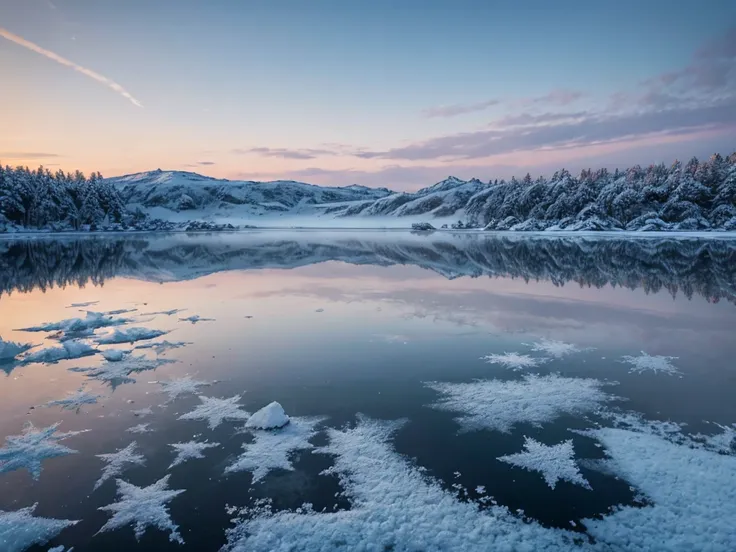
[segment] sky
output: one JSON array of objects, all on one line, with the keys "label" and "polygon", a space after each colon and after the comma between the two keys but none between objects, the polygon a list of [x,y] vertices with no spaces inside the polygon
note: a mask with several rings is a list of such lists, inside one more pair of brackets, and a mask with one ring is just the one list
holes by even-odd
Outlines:
[{"label": "sky", "polygon": [[484,180],[602,167],[628,167],[736,151],[736,3],[732,0],[622,0],[615,2],[524,0],[352,0],[209,0],[0,0],[0,163],[100,172],[107,177],[155,169],[192,171],[220,178],[258,180],[291,179],[326,185],[359,184],[411,191],[451,176]]}]

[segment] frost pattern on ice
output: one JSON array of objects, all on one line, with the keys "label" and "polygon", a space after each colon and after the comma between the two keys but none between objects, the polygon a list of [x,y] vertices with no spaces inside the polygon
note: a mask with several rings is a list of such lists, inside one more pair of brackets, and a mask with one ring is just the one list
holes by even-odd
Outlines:
[{"label": "frost pattern on ice", "polygon": [[145,459],[137,450],[137,443],[133,440],[128,446],[113,453],[95,455],[107,463],[100,477],[95,483],[94,490],[98,489],[104,482],[113,477],[117,477],[128,467],[145,465]]},{"label": "frost pattern on ice", "polygon": [[56,431],[59,423],[40,429],[35,427],[31,422],[27,422],[23,430],[22,434],[6,437],[5,446],[0,449],[0,474],[20,469],[27,469],[34,480],[38,480],[41,473],[43,460],[73,454],[79,452],[60,444],[60,441],[82,433],[81,431],[74,431],[62,433]]},{"label": "frost pattern on ice", "polygon": [[564,414],[578,414],[595,410],[601,404],[618,398],[604,392],[602,388],[611,383],[589,378],[567,378],[554,374],[543,376],[528,374],[520,380],[507,381],[497,380],[482,380],[466,383],[429,382],[424,384],[444,396],[432,406],[436,409],[462,413],[456,420],[465,431],[489,429],[507,433],[518,423],[527,423],[537,426],[551,421]]},{"label": "frost pattern on ice", "polygon": [[62,343],[60,347],[54,347],[46,348],[26,354],[21,360],[25,363],[55,363],[61,360],[74,359],[95,354],[97,350],[85,342],[77,340],[69,340]]},{"label": "frost pattern on ice", "polygon": [[498,460],[527,470],[540,472],[548,485],[554,490],[558,480],[563,480],[583,487],[587,489],[591,489],[590,485],[580,472],[576,463],[572,440],[567,440],[555,445],[548,446],[534,439],[525,436],[524,451],[519,453],[498,457]]},{"label": "frost pattern on ice", "polygon": [[242,517],[235,520],[236,526],[228,531],[228,543],[223,549],[230,552],[289,550],[317,551],[388,550],[429,550],[446,552],[477,550],[524,550],[569,551],[572,544],[572,533],[557,529],[546,529],[534,522],[526,523],[503,507],[493,506],[481,511],[476,504],[460,501],[394,451],[389,443],[394,432],[403,425],[402,421],[388,422],[372,420],[359,415],[356,427],[340,430],[328,429],[330,444],[317,451],[336,456],[335,465],[326,472],[338,475],[351,504],[351,510],[317,513],[307,505],[295,511],[274,511],[267,505],[245,510]]},{"label": "frost pattern on ice", "polygon": [[577,353],[592,349],[582,349],[572,344],[556,340],[552,340],[543,338],[541,340],[530,344],[532,348],[531,350],[545,353],[550,356],[558,359],[576,353]]},{"label": "frost pattern on ice", "polygon": [[95,395],[90,393],[82,387],[75,392],[68,393],[65,398],[48,402],[45,406],[47,407],[60,406],[65,410],[72,410],[78,412],[85,405],[96,404],[98,399],[102,397],[102,395]]},{"label": "frost pattern on ice", "polygon": [[107,384],[111,386],[113,390],[119,385],[127,383],[135,383],[136,380],[130,374],[157,369],[160,365],[174,361],[162,359],[151,360],[142,355],[139,356],[127,356],[121,360],[117,361],[107,361],[98,367],[80,368],[73,368],[71,371],[84,373],[89,379],[99,381]]},{"label": "frost pattern on ice", "polygon": [[185,443],[175,443],[170,445],[177,453],[176,457],[170,465],[168,469],[175,467],[191,459],[200,459],[204,458],[204,451],[211,448],[216,448],[220,446],[220,443],[199,442],[193,440]]},{"label": "frost pattern on ice", "polygon": [[32,332],[43,332],[60,331],[64,333],[89,333],[100,328],[121,325],[128,323],[129,319],[111,316],[110,314],[102,312],[87,311],[85,318],[72,318],[50,323],[45,323],[34,327],[22,328],[21,331]]},{"label": "frost pattern on ice", "polygon": [[125,329],[117,329],[111,334],[101,337],[98,341],[99,344],[112,344],[133,343],[137,341],[153,339],[169,333],[168,331],[153,329],[142,327],[133,327]]},{"label": "frost pattern on ice", "polygon": [[32,506],[9,512],[0,510],[0,549],[4,552],[23,552],[34,545],[43,545],[55,537],[64,529],[79,522],[75,521],[40,517],[35,517],[33,513],[37,507],[37,503]]},{"label": "frost pattern on ice", "polygon": [[214,429],[220,425],[223,421],[237,421],[246,420],[250,417],[249,413],[241,409],[240,400],[242,395],[236,395],[229,398],[219,398],[199,396],[201,403],[194,410],[179,417],[178,420],[207,420],[209,429]]},{"label": "frost pattern on ice", "polygon": [[290,420],[289,416],[285,412],[280,403],[274,401],[254,413],[246,422],[245,427],[259,429],[275,429],[280,428],[288,424]]},{"label": "frost pattern on ice", "polygon": [[503,354],[491,354],[481,357],[481,360],[485,360],[488,364],[498,364],[514,371],[520,371],[524,369],[536,367],[543,363],[547,362],[548,359],[544,358],[535,358],[525,354],[513,353],[504,352]]},{"label": "frost pattern on ice", "polygon": [[204,318],[198,315],[191,315],[191,316],[184,318],[179,318],[180,321],[190,322],[193,324],[195,324],[199,322],[210,321],[215,321],[215,319],[211,318]]},{"label": "frost pattern on ice", "polygon": [[682,373],[670,362],[679,358],[672,356],[658,356],[660,355],[651,356],[641,350],[641,355],[637,356],[632,356],[628,355],[622,357],[621,362],[631,365],[629,372],[641,374],[647,372],[651,372],[656,374],[661,373],[669,375],[676,375]]},{"label": "frost pattern on ice", "polygon": [[725,454],[734,454],[736,447],[736,423],[729,426],[712,423],[723,431],[713,435],[708,435],[698,434],[693,436],[694,440],[701,442],[703,447],[712,451]]},{"label": "frost pattern on ice", "polygon": [[193,342],[185,342],[181,341],[177,342],[170,342],[166,340],[159,342],[155,342],[138,345],[134,349],[151,349],[157,354],[163,354],[169,350],[178,348],[183,347],[187,345],[191,345]]},{"label": "frost pattern on ice", "polygon": [[153,431],[154,430],[149,429],[150,424],[148,423],[142,423],[127,429],[126,431],[131,433],[138,434],[149,433]]},{"label": "frost pattern on ice", "polygon": [[291,419],[289,424],[280,429],[272,430],[254,430],[254,441],[243,445],[244,450],[234,463],[225,468],[225,473],[244,471],[252,472],[254,483],[260,481],[273,469],[294,470],[290,457],[294,451],[313,449],[313,445],[309,441],[318,433],[314,428],[326,418],[320,417],[299,417]]},{"label": "frost pattern on ice", "polygon": [[199,387],[212,385],[208,382],[193,379],[189,376],[184,376],[184,377],[172,379],[167,381],[159,381],[158,384],[163,388],[159,391],[168,395],[168,399],[167,402],[175,401],[179,396],[190,394],[194,394],[198,392]]},{"label": "frost pattern on ice", "polygon": [[170,475],[167,475],[149,487],[138,487],[117,478],[119,501],[97,509],[112,513],[112,517],[105,524],[98,533],[114,530],[133,523],[136,540],[141,538],[149,526],[169,533],[169,541],[184,544],[184,540],[179,533],[178,528],[172,521],[166,504],[185,491],[168,489],[168,482]]}]

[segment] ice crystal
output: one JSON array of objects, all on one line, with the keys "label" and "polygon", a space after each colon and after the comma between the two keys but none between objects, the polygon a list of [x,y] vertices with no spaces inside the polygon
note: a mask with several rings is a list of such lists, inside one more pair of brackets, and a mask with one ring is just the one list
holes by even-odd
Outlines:
[{"label": "ice crystal", "polygon": [[244,450],[234,463],[227,467],[225,472],[230,473],[242,471],[251,471],[253,475],[253,482],[261,481],[272,469],[294,470],[290,458],[294,451],[312,449],[313,445],[309,442],[317,433],[315,427],[325,419],[321,417],[303,418],[292,418],[289,424],[280,429],[272,430],[254,430],[254,441],[243,445]]},{"label": "ice crystal", "polygon": [[538,426],[546,422],[550,422],[563,414],[577,414],[594,410],[602,404],[618,398],[603,392],[602,388],[609,383],[587,378],[567,378],[554,374],[543,376],[528,374],[520,380],[507,381],[497,380],[483,380],[465,383],[428,382],[427,386],[443,395],[442,399],[432,406],[437,409],[461,413],[457,421],[466,431],[489,429],[507,433],[518,423],[527,423]]},{"label": "ice crystal", "polygon": [[514,371],[520,371],[527,368],[534,368],[547,361],[549,359],[543,358],[535,358],[525,354],[521,354],[513,352],[509,353],[506,352],[502,354],[491,354],[481,357],[481,360],[485,360],[488,364],[498,364]]},{"label": "ice crystal", "polygon": [[559,359],[568,355],[581,352],[590,349],[581,349],[572,344],[556,340],[552,340],[543,338],[540,341],[530,344],[532,351],[536,351],[545,353],[552,357]]},{"label": "ice crystal", "polygon": [[60,406],[65,410],[71,410],[79,412],[83,405],[97,404],[97,399],[102,397],[102,395],[95,395],[90,393],[82,387],[75,392],[68,393],[67,397],[46,403],[45,407]]},{"label": "ice crystal", "polygon": [[658,356],[660,355],[651,356],[642,351],[640,356],[626,356],[622,357],[621,362],[631,365],[630,373],[637,373],[641,374],[645,372],[662,373],[669,375],[676,375],[681,373],[670,361],[679,359],[678,357],[668,356]]},{"label": "ice crystal", "polygon": [[0,510],[0,551],[5,552],[23,552],[34,545],[43,545],[55,537],[64,529],[79,522],[75,521],[40,517],[35,517],[33,513],[37,507],[37,503],[32,506],[9,512]]},{"label": "ice crystal", "polygon": [[185,443],[175,443],[170,445],[177,453],[176,457],[169,467],[168,470],[192,459],[199,459],[204,458],[203,452],[208,449],[219,447],[221,443],[198,442],[193,440]]},{"label": "ice crystal", "polygon": [[138,434],[149,433],[153,431],[154,430],[149,429],[150,424],[148,423],[142,423],[127,429],[126,431],[131,433]]},{"label": "ice crystal", "polygon": [[590,485],[580,472],[575,460],[572,440],[567,440],[556,445],[548,446],[531,438],[525,436],[524,452],[499,457],[498,460],[530,471],[539,471],[549,486],[554,490],[558,480],[563,480],[583,487],[587,489],[591,489]]},{"label": "ice crystal", "polygon": [[5,446],[0,449],[0,474],[20,469],[27,469],[34,480],[38,480],[42,470],[42,463],[45,460],[78,452],[60,444],[60,441],[83,432],[76,431],[61,433],[56,431],[59,423],[40,429],[35,427],[31,422],[27,422],[23,430],[22,434],[6,437]]},{"label": "ice crystal", "polygon": [[168,395],[167,403],[175,400],[180,396],[188,394],[194,394],[198,392],[198,388],[204,386],[209,386],[210,382],[201,381],[192,379],[190,375],[166,381],[159,381],[158,384],[163,388],[159,391]]},{"label": "ice crystal", "polygon": [[96,482],[94,488],[96,490],[106,481],[111,478],[119,475],[128,467],[145,465],[145,459],[137,450],[137,444],[134,440],[128,446],[113,453],[95,455],[108,464],[104,468],[100,477]]},{"label": "ice crystal", "polygon": [[133,343],[137,341],[153,339],[169,333],[166,331],[141,327],[132,327],[125,329],[117,329],[111,334],[101,337],[98,341],[99,344],[112,344]]},{"label": "ice crystal", "polygon": [[236,395],[227,399],[202,396],[198,396],[201,402],[194,410],[179,417],[178,420],[207,420],[209,429],[214,429],[220,425],[223,421],[233,421],[246,420],[251,416],[248,412],[241,410],[239,402],[242,395]]},{"label": "ice crystal", "polygon": [[136,540],[141,538],[149,526],[169,533],[169,541],[184,544],[184,540],[179,533],[178,528],[172,521],[166,504],[185,491],[168,489],[169,474],[148,487],[138,487],[117,478],[119,501],[97,509],[112,513],[112,516],[99,531],[99,533],[111,531],[133,523]]}]

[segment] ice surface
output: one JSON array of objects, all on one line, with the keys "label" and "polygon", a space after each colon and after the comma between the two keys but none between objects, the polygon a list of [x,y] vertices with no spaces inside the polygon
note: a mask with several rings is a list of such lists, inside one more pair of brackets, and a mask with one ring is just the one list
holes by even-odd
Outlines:
[{"label": "ice surface", "polygon": [[172,521],[166,504],[185,491],[168,489],[169,474],[148,487],[138,487],[117,478],[119,501],[98,509],[112,513],[112,516],[99,531],[100,533],[114,530],[133,523],[136,540],[141,538],[149,526],[169,533],[169,541],[184,544],[184,540],[179,533],[178,528]]},{"label": "ice surface", "polygon": [[101,337],[98,341],[99,344],[111,344],[132,343],[137,341],[153,339],[169,333],[166,331],[141,327],[132,327],[125,329],[117,329],[111,334]]},{"label": "ice surface", "polygon": [[211,448],[216,448],[220,446],[220,443],[210,443],[206,441],[200,442],[192,440],[184,443],[175,443],[170,445],[177,453],[176,457],[170,465],[168,469],[175,467],[191,459],[200,459],[204,458],[204,451]]},{"label": "ice surface", "polygon": [[166,381],[159,381],[158,384],[163,388],[159,391],[168,395],[167,403],[175,400],[180,396],[190,394],[194,394],[198,392],[199,387],[210,386],[209,382],[192,379],[189,375],[184,377],[173,379]]},{"label": "ice surface", "polygon": [[204,318],[198,315],[193,315],[188,317],[178,319],[181,321],[185,321],[193,323],[191,324],[196,324],[197,322],[210,321],[215,321],[215,319],[211,318]]},{"label": "ice surface", "polygon": [[90,393],[82,387],[75,392],[68,393],[66,398],[48,402],[45,406],[49,407],[56,406],[60,406],[64,409],[79,412],[82,406],[97,403],[97,399],[102,397],[102,395],[95,395]]},{"label": "ice surface", "polygon": [[104,359],[110,362],[115,362],[122,361],[125,356],[131,353],[131,350],[115,349],[109,349],[101,351],[101,353]]},{"label": "ice surface", "polygon": [[504,352],[503,354],[491,354],[481,357],[481,360],[485,360],[488,364],[498,364],[514,371],[520,371],[524,369],[536,367],[549,360],[545,358],[535,358],[525,354],[513,353]]},{"label": "ice surface", "polygon": [[154,430],[149,429],[150,424],[148,423],[142,423],[127,429],[126,431],[131,433],[138,434],[149,433],[153,431]]},{"label": "ice surface", "polygon": [[443,398],[432,406],[438,409],[463,414],[455,420],[467,431],[489,429],[509,433],[515,424],[526,423],[537,425],[551,421],[564,414],[578,414],[594,410],[602,404],[618,398],[604,392],[603,387],[611,383],[589,378],[568,378],[554,374],[543,376],[528,374],[520,380],[505,381],[493,379],[462,383],[427,382],[426,386],[442,394]]},{"label": "ice surface", "polygon": [[351,503],[351,510],[317,513],[306,506],[295,511],[273,511],[268,506],[246,510],[235,527],[228,531],[228,543],[223,549],[230,552],[264,552],[298,550],[303,552],[332,551],[464,551],[486,550],[523,551],[569,551],[572,545],[572,532],[544,528],[534,522],[526,523],[502,507],[494,506],[481,511],[476,504],[457,500],[434,480],[426,476],[393,450],[388,440],[404,423],[378,421],[359,416],[357,426],[340,430],[328,429],[330,443],[317,451],[335,456],[335,464],[327,473],[337,474]]},{"label": "ice surface", "polygon": [[630,373],[637,373],[641,374],[645,372],[662,373],[669,375],[673,375],[682,373],[669,361],[677,359],[679,357],[667,356],[651,356],[642,351],[640,356],[626,356],[622,357],[621,362],[631,364]]},{"label": "ice surface", "polygon": [[166,340],[159,342],[155,342],[138,345],[134,348],[139,349],[151,349],[158,354],[163,354],[170,349],[174,349],[186,346],[192,344],[191,342],[170,342]]},{"label": "ice surface", "polygon": [[543,352],[550,356],[558,359],[568,355],[584,351],[590,349],[581,349],[572,344],[560,341],[543,338],[539,341],[531,344],[532,351],[536,351]]},{"label": "ice surface", "polygon": [[288,424],[290,420],[280,403],[274,401],[254,413],[248,420],[245,425],[247,428],[268,429],[275,429],[280,428]]},{"label": "ice surface", "polygon": [[29,507],[10,512],[0,510],[0,551],[5,552],[23,552],[34,545],[43,545],[55,537],[64,529],[77,523],[76,521],[38,517],[33,516],[37,503]]},{"label": "ice surface", "polygon": [[83,432],[76,431],[61,433],[56,431],[59,423],[40,429],[35,427],[31,422],[27,422],[23,430],[22,434],[6,437],[5,446],[0,449],[0,474],[20,469],[27,469],[34,480],[38,480],[41,473],[43,460],[73,454],[79,452],[60,444],[60,441]]},{"label": "ice surface", "polygon": [[226,468],[225,473],[230,473],[242,471],[252,471],[254,484],[262,479],[273,469],[294,470],[290,458],[294,451],[312,449],[313,445],[308,441],[318,433],[314,428],[326,418],[321,417],[301,418],[297,417],[291,419],[289,424],[271,431],[259,430],[254,430],[254,441],[243,445],[244,450],[234,463]]},{"label": "ice surface", "polygon": [[22,359],[23,363],[55,363],[61,360],[74,359],[95,354],[97,350],[85,342],[77,340],[70,340],[62,343],[60,347],[45,348],[25,355]]},{"label": "ice surface", "polygon": [[241,409],[240,400],[242,395],[236,395],[229,398],[219,398],[199,396],[201,403],[194,410],[179,417],[178,420],[207,420],[209,429],[214,429],[220,425],[223,421],[235,421],[246,420],[250,417],[249,413]]},{"label": "ice surface", "polygon": [[106,481],[111,478],[119,475],[128,467],[145,465],[145,459],[137,450],[137,444],[134,440],[128,446],[113,453],[101,454],[96,456],[108,464],[104,468],[100,477],[96,482],[94,488],[96,490]]},{"label": "ice surface", "polygon": [[576,463],[572,440],[567,440],[556,445],[548,446],[534,439],[525,436],[524,452],[499,457],[498,460],[531,471],[539,471],[549,486],[554,490],[558,480],[564,480],[591,490],[590,485],[580,472]]}]

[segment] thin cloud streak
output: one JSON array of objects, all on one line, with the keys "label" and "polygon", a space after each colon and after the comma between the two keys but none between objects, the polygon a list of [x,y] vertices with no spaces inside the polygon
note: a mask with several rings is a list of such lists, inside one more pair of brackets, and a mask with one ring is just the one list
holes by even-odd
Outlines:
[{"label": "thin cloud streak", "polygon": [[33,43],[1,27],[0,28],[0,36],[16,44],[72,69],[108,87],[122,96],[138,107],[144,107],[141,103],[119,84],[112,80],[92,70],[79,65],[59,55]]},{"label": "thin cloud streak", "polygon": [[33,160],[38,159],[57,158],[61,155],[53,153],[33,152],[0,152],[0,159],[6,159],[19,160],[29,159]]}]

